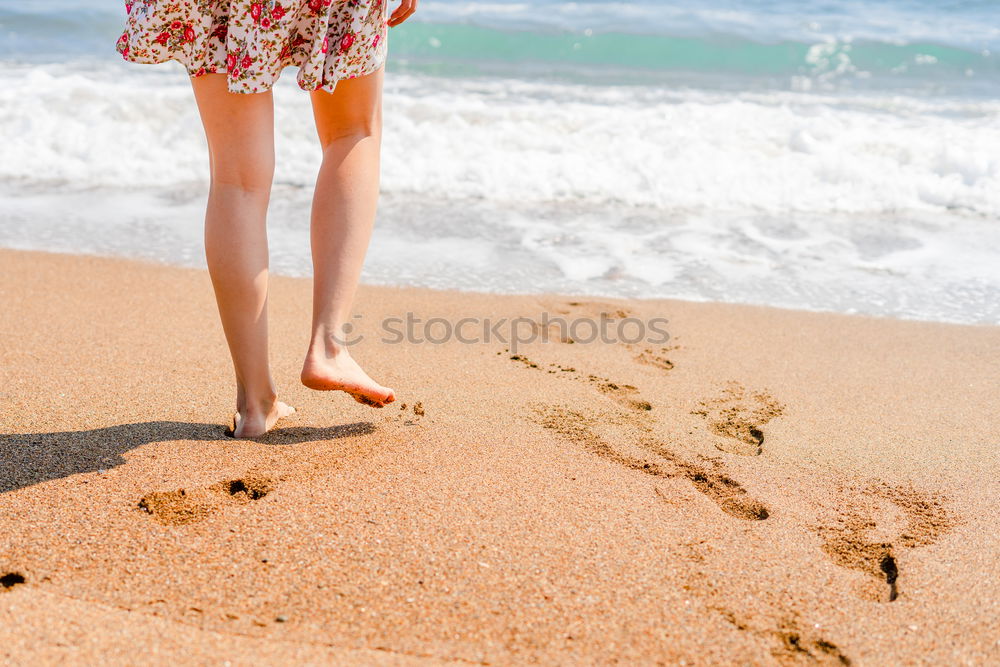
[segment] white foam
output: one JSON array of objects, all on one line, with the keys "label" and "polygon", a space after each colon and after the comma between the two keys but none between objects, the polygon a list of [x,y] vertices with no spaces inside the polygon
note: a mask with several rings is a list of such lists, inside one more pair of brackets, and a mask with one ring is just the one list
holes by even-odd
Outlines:
[{"label": "white foam", "polygon": [[[727,94],[491,81],[451,81],[400,75],[391,77],[386,89],[383,188],[386,192],[510,201],[615,203],[685,211],[852,213],[944,212],[958,210],[982,216],[1000,216],[1000,102],[927,101],[897,97],[837,97],[797,93]],[[139,187],[204,182],[207,154],[198,116],[186,78],[170,67],[140,74],[120,70],[74,71],[49,66],[0,75],[0,121],[6,136],[0,178],[27,182],[63,181],[71,186]],[[307,98],[286,76],[277,92],[278,182],[309,186],[320,161]]]},{"label": "white foam", "polygon": [[[487,80],[445,80],[393,74],[387,81],[381,213],[365,275],[375,281],[507,291],[564,291],[711,298],[979,322],[1000,320],[1000,225],[1000,102],[762,92],[735,94]],[[207,153],[189,84],[180,67],[0,67],[0,126],[2,134],[0,243],[9,246],[134,255],[198,265]],[[308,274],[308,196],[320,161],[307,97],[287,75],[277,90],[278,183],[270,222],[273,266],[284,273]]]}]

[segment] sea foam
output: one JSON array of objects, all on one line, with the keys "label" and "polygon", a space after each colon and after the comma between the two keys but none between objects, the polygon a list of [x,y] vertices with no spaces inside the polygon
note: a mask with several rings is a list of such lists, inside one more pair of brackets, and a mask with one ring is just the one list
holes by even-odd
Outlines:
[{"label": "sea foam", "polygon": [[[576,202],[655,207],[664,211],[881,214],[910,212],[1000,216],[1000,101],[923,99],[872,95],[838,96],[785,92],[725,93],[491,80],[445,80],[397,74],[386,85],[383,192],[447,198],[478,198],[498,202]],[[177,185],[204,181],[207,152],[189,85],[179,70],[168,65],[139,73],[120,67],[35,66],[19,71],[7,67],[0,77],[0,122],[8,130],[0,178],[25,184],[61,183],[66,187],[139,187]],[[307,99],[286,76],[277,90],[278,183],[309,186],[320,160]]]}]

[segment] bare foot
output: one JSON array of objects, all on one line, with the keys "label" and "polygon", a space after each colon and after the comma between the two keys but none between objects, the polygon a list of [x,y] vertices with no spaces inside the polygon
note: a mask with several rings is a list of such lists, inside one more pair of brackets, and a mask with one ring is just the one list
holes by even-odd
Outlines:
[{"label": "bare foot", "polygon": [[325,391],[345,391],[360,403],[379,408],[396,400],[392,389],[382,386],[369,377],[359,365],[344,351],[332,357],[322,357],[310,354],[306,358],[301,375],[301,381],[308,388]]},{"label": "bare foot", "polygon": [[255,438],[271,430],[278,420],[295,412],[295,408],[280,401],[275,401],[268,412],[253,412],[245,415],[240,412],[236,412],[233,417],[232,438]]}]

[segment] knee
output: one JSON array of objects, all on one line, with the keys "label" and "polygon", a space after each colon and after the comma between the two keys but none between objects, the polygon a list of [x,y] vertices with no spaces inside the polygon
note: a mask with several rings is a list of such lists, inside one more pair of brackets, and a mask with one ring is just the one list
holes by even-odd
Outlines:
[{"label": "knee", "polygon": [[250,194],[269,194],[272,185],[274,173],[274,159],[272,155],[270,158],[264,157],[242,161],[212,162],[211,177],[213,187],[223,187]]},{"label": "knee", "polygon": [[381,138],[382,121],[380,112],[377,108],[370,113],[359,112],[345,115],[334,122],[326,122],[319,130],[319,139],[324,150],[332,144],[339,142],[348,141],[353,143],[364,139],[373,138],[377,140]]}]

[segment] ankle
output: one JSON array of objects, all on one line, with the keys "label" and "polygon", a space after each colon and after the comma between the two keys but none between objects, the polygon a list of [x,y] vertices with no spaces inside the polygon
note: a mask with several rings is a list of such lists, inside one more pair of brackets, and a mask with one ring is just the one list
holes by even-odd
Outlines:
[{"label": "ankle", "polygon": [[277,392],[272,389],[256,396],[247,395],[244,404],[244,410],[246,414],[260,414],[265,415],[269,413],[277,401]]},{"label": "ankle", "polygon": [[308,355],[309,356],[319,360],[331,360],[341,357],[349,357],[348,345],[346,343],[344,334],[329,333],[325,330],[317,332],[310,344]]}]

